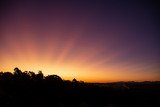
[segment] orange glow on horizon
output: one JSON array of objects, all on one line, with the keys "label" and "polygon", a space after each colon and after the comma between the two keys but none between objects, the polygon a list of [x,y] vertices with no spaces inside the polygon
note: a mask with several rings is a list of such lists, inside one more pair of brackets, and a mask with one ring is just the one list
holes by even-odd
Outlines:
[{"label": "orange glow on horizon", "polygon": [[[149,81],[160,80],[159,55],[158,45],[156,37],[155,24],[151,26],[149,25],[153,22],[147,12],[147,17],[145,22],[143,14],[135,12],[132,17],[128,15],[129,10],[123,10],[109,7],[101,4],[90,6],[85,5],[83,9],[81,5],[85,3],[67,5],[67,4],[48,7],[38,6],[33,7],[28,4],[15,3],[12,8],[4,7],[1,18],[0,44],[0,71],[9,71],[13,72],[13,68],[17,67],[23,71],[31,71],[38,72],[40,69],[45,75],[56,74],[60,76],[64,79],[72,80],[74,78],[88,82],[99,82],[122,81]],[[143,23],[149,23],[148,27]],[[101,5],[106,7],[100,8]],[[102,10],[107,8],[110,10]],[[113,12],[108,12],[113,9]],[[120,17],[116,16],[120,15]]]},{"label": "orange glow on horizon", "polygon": [[[154,78],[150,78],[150,73],[147,74],[143,77],[138,78],[140,74],[141,75],[144,75],[139,73],[133,72],[133,73],[121,71],[120,69],[116,69],[113,67],[107,67],[110,69],[103,68],[105,69],[95,68],[92,65],[91,67],[77,64],[75,62],[71,64],[58,64],[54,65],[54,62],[50,62],[50,64],[42,61],[41,63],[37,62],[36,62],[32,60],[32,62],[28,62],[24,61],[17,62],[11,61],[6,63],[10,63],[10,65],[4,66],[1,69],[1,71],[11,71],[13,72],[14,67],[18,67],[23,71],[34,71],[36,74],[40,69],[44,74],[45,75],[49,75],[54,74],[58,75],[64,79],[67,80],[71,80],[74,78],[78,79],[76,80],[81,80],[87,82],[107,82],[124,81],[143,81],[147,78],[149,80],[154,80]],[[123,68],[121,68],[122,70],[123,70]],[[155,76],[156,78],[156,73]],[[125,69],[124,67],[124,71]],[[119,73],[120,72],[122,73]]]},{"label": "orange glow on horizon", "polygon": [[[90,49],[88,50],[84,47],[82,50],[78,51],[72,55],[72,52],[74,52],[74,49],[77,42],[77,37],[73,39],[68,38],[68,39],[63,45],[61,44],[57,43],[47,44],[47,47],[43,48],[41,54],[37,49],[36,44],[37,43],[33,41],[33,34],[29,33],[28,35],[32,35],[25,39],[30,41],[25,41],[21,38],[13,39],[8,40],[8,48],[11,52],[7,53],[7,52],[1,54],[1,66],[0,70],[3,71],[13,71],[14,67],[18,67],[23,71],[31,71],[38,72],[38,70],[42,70],[45,76],[46,75],[52,74],[56,74],[60,76],[64,79],[67,79],[72,80],[73,78],[77,78],[77,80],[82,80],[88,82],[100,82],[121,81],[130,81],[134,80],[138,81],[151,80],[156,80],[158,76],[157,76],[156,72],[155,74],[151,76],[150,72],[147,73],[146,72],[144,76],[143,73],[137,73],[141,70],[146,70],[146,71],[150,70],[150,69],[142,67],[141,69],[141,65],[130,64],[127,62],[122,62],[117,64],[115,63],[109,63],[115,60],[114,59],[121,57],[121,56],[125,53],[120,51],[118,52],[113,52],[109,51],[108,56],[109,57],[99,55],[104,52],[102,48],[101,48],[94,50]],[[58,48],[61,45],[63,46],[58,49]],[[23,42],[19,42],[19,41],[23,41]],[[2,51],[6,51],[8,50],[4,50]]]}]

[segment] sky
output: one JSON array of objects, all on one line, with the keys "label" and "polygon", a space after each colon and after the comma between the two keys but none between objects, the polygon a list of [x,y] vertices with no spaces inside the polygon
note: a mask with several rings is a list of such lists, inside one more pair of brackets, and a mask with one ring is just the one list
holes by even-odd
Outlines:
[{"label": "sky", "polygon": [[13,72],[13,68],[17,67],[23,71],[33,71],[37,73],[40,69],[45,75],[56,74],[60,76],[64,79],[72,80],[74,78],[88,82],[102,82],[125,81],[160,81],[160,31],[159,29],[160,23],[159,19],[158,2],[151,0],[77,0],[6,0],[1,0],[0,7],[0,71],[8,71]]}]

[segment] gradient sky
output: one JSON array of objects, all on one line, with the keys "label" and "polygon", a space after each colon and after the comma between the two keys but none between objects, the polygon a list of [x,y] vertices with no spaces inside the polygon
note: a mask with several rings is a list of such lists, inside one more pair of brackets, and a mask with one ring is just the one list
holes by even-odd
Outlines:
[{"label": "gradient sky", "polygon": [[71,79],[75,78],[79,80],[90,82],[99,82],[122,81],[151,81],[160,80],[160,31],[159,27],[160,25],[158,7],[158,3],[153,0],[112,0],[108,1],[106,0],[102,1],[98,0],[56,0],[25,0],[1,0],[0,13],[0,71],[12,71],[16,66],[23,71],[23,70],[38,72],[40,69],[45,75],[52,74],[56,74],[65,79]]}]

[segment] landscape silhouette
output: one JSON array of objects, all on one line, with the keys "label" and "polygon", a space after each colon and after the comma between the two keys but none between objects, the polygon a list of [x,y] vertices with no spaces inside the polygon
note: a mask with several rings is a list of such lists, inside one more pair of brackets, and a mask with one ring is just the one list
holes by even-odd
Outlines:
[{"label": "landscape silhouette", "polygon": [[41,70],[37,74],[31,71],[26,71],[22,72],[19,68],[15,68],[13,73],[9,72],[0,72],[0,106],[3,107],[12,107],[10,106],[17,107],[25,107],[23,106],[30,107],[160,107],[160,82],[158,81],[154,81],[136,82],[132,81],[128,82],[123,82],[103,83],[88,83],[81,81],[76,80],[75,78],[71,81],[62,79],[60,76],[56,75],[52,75],[44,76]]},{"label": "landscape silhouette", "polygon": [[0,0],[0,107],[160,107],[160,24],[160,16],[159,11],[160,3],[156,0]]}]

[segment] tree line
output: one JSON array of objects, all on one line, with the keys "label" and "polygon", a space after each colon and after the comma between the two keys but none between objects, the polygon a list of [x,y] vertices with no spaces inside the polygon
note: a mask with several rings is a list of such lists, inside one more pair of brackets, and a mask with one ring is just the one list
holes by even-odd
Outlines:
[{"label": "tree line", "polygon": [[41,72],[43,71],[38,71],[37,75],[35,72],[31,71],[26,71],[22,72],[19,68],[15,67],[17,68],[14,68],[14,72],[13,73],[9,72],[2,72],[1,70],[0,75],[0,79],[1,83],[3,81],[10,81],[23,82],[27,81],[38,82],[45,81],[55,83],[59,83],[59,84],[63,82],[67,82],[78,83],[85,83],[82,81],[78,81],[74,78],[72,81],[68,80],[63,80],[60,76],[56,75],[51,75],[43,76],[45,75]]},{"label": "tree line", "polygon": [[142,83],[137,82],[103,83],[105,84],[88,83],[81,81],[77,81],[75,78],[71,81],[62,79],[60,76],[56,75],[50,75],[44,76],[44,75],[41,70],[37,74],[31,71],[26,71],[22,72],[19,68],[15,68],[13,73],[9,72],[0,72],[0,107],[12,107],[10,106],[17,107],[160,107],[160,82],[140,82]]}]

